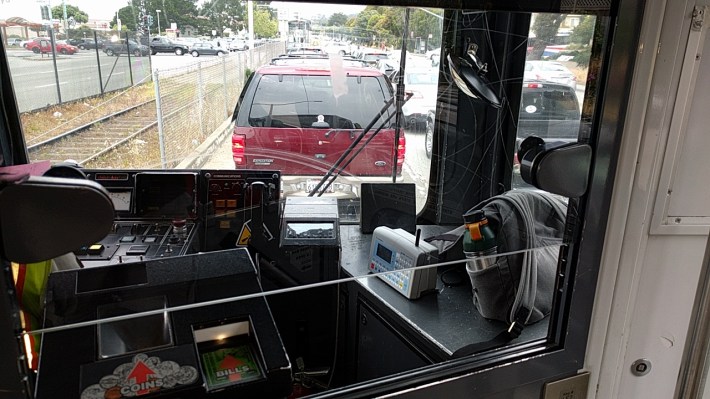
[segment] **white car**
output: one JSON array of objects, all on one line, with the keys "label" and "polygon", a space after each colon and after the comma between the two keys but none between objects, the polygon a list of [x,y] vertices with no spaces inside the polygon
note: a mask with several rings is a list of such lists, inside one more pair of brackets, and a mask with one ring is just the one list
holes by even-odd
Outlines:
[{"label": "white car", "polygon": [[[438,69],[417,69],[408,68],[404,74],[405,93],[411,93],[411,98],[402,106],[402,110],[406,126],[408,128],[420,131],[426,127],[428,112],[436,107],[438,84]],[[396,85],[398,72],[395,71],[390,77],[396,91]]]},{"label": "white car", "polygon": [[228,43],[228,49],[231,51],[244,51],[249,49],[248,42],[244,39],[234,39]]},{"label": "white car", "polygon": [[524,72],[524,81],[547,81],[562,84],[570,87],[576,90],[576,77],[569,69],[559,62],[549,61],[526,61]]},{"label": "white car", "polygon": [[435,48],[425,53],[426,58],[430,60],[431,61],[431,65],[434,66],[438,65],[440,60],[441,48]]},{"label": "white car", "polygon": [[332,54],[345,55],[351,54],[351,45],[345,42],[331,42],[324,46],[323,50],[328,54]]}]

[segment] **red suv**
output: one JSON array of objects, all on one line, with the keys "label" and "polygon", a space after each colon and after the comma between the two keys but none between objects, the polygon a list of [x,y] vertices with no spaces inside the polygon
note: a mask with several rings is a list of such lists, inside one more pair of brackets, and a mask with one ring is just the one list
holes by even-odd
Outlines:
[{"label": "red suv", "polygon": [[[400,177],[404,160],[405,142],[403,129],[395,147],[394,106],[388,108],[378,117],[385,104],[394,97],[392,88],[382,73],[372,68],[358,67],[342,63],[331,71],[331,63],[315,62],[311,65],[300,60],[292,65],[269,65],[259,68],[248,80],[241,94],[234,112],[232,145],[233,159],[237,169],[281,170],[283,179],[282,189],[286,195],[307,195],[355,141],[361,139],[349,156],[356,156],[327,190],[330,195],[343,198],[359,196],[358,191],[361,182],[391,182],[393,157],[396,150],[396,175]],[[376,116],[376,124],[361,138],[363,131]],[[374,134],[379,126],[384,126],[378,133]]]}]

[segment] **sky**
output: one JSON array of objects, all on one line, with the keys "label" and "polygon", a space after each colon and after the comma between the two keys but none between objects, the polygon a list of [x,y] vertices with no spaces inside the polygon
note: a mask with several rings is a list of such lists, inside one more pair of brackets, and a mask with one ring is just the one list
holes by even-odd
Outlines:
[{"label": "sky", "polygon": [[[51,7],[62,4],[62,0],[45,0],[41,1],[33,0],[4,0],[0,5],[0,19],[5,19],[11,17],[23,17],[30,20],[36,21],[40,20],[40,4],[46,4],[48,1]],[[357,13],[365,7],[340,4],[320,4],[277,2],[272,2],[272,7],[277,8],[285,7],[293,11],[297,10],[302,18],[310,18],[319,14],[327,16],[337,12],[342,12],[347,15]],[[103,19],[108,20],[112,19],[115,12],[128,4],[128,0],[66,0],[66,4],[75,5],[88,14],[90,19]]]}]

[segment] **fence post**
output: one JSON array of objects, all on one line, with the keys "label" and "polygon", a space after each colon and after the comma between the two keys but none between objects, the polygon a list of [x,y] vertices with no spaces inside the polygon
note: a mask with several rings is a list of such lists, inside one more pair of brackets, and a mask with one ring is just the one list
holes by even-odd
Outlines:
[{"label": "fence post", "polygon": [[53,65],[55,77],[57,94],[59,104],[63,104],[62,103],[59,74],[58,75],[57,60],[56,62],[57,56],[56,49],[55,34],[53,28],[49,28],[50,44],[52,52],[51,54],[53,58]]},{"label": "fence post", "polygon": [[199,62],[198,65],[198,118],[199,120],[201,137],[205,138],[204,137],[204,123],[203,118],[204,106],[203,99],[204,95],[203,90],[203,82],[201,62]]},{"label": "fence post", "polygon": [[97,65],[99,82],[99,86],[101,94],[102,96],[104,93],[104,89],[102,77],[101,66],[99,51],[97,32],[95,30],[94,33],[94,39],[96,54]]},{"label": "fence post", "polygon": [[224,95],[225,117],[225,118],[229,115],[228,102],[228,92],[227,88],[226,71],[226,61],[227,57],[222,57],[222,67],[223,71],[222,75],[223,79]]},{"label": "fence post", "polygon": [[159,142],[161,161],[161,165],[163,169],[167,168],[166,154],[165,151],[164,129],[163,125],[162,104],[160,93],[159,71],[154,69],[153,74],[153,78],[155,91],[156,111],[158,130],[159,138]]},{"label": "fence post", "polygon": [[135,85],[134,84],[132,69],[131,60],[131,53],[128,35],[128,32],[126,32],[126,49],[128,58],[128,66],[130,78],[131,86]]}]

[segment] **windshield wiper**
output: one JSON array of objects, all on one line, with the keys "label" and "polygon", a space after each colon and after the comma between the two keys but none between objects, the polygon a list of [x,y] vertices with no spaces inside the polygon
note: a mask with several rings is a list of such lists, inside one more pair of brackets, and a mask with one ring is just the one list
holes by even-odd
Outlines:
[{"label": "windshield wiper", "polygon": [[368,124],[361,133],[348,147],[339,158],[331,167],[328,172],[324,175],[314,189],[309,193],[309,197],[314,195],[315,192],[318,192],[328,179],[332,176],[334,171],[338,168],[366,134],[384,114],[394,101],[394,96],[387,101],[377,114]]},{"label": "windshield wiper", "polygon": [[[332,177],[318,194],[319,197],[323,195],[333,183],[343,171],[350,165],[365,148],[386,125],[391,121],[395,114],[390,114],[370,136],[347,161],[338,167],[338,166],[341,161],[339,158],[334,165],[339,169],[334,175],[330,171],[325,175],[321,181],[322,182],[330,177]],[[346,149],[341,158],[347,157],[352,151],[357,143],[356,141],[355,143]],[[407,97],[401,103],[406,103],[412,97],[412,93],[407,93]],[[310,197],[319,190],[317,185],[308,195]],[[366,127],[358,141],[362,139],[368,131]]]},{"label": "windshield wiper", "polygon": [[[403,73],[404,74],[406,55],[406,33],[403,33],[403,41],[400,59],[400,73],[396,95],[388,100],[383,107],[339,158],[311,191],[308,196],[312,196],[326,184],[318,196],[322,195],[337,177],[367,145],[392,117],[391,113],[386,119],[356,153],[342,166],[343,161],[348,157],[355,147],[383,115],[383,114],[396,100],[395,125],[395,134],[393,146],[393,154],[392,177],[394,183],[396,181],[397,153],[397,148],[401,132],[402,105],[412,97],[410,92],[405,100]],[[405,10],[404,32],[408,32],[410,9]],[[337,174],[328,182],[334,171],[339,168]]]},{"label": "windshield wiper", "polygon": [[350,139],[354,139],[355,135],[355,131],[359,129],[351,128],[333,128],[326,132],[324,136],[325,138],[329,138],[332,134],[336,134],[341,132],[346,131],[350,133]]}]

